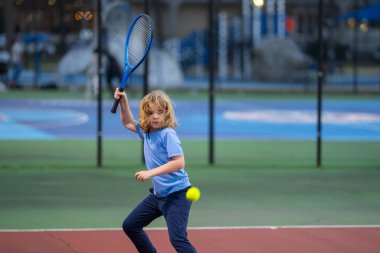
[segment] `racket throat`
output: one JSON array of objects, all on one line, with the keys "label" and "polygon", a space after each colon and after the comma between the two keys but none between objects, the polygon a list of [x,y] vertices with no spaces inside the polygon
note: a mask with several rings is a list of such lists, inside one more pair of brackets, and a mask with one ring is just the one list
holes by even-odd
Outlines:
[{"label": "racket throat", "polygon": [[121,82],[119,90],[121,91],[122,88],[124,90],[126,85],[126,81],[127,81],[131,73],[131,71],[124,71],[123,77]]}]

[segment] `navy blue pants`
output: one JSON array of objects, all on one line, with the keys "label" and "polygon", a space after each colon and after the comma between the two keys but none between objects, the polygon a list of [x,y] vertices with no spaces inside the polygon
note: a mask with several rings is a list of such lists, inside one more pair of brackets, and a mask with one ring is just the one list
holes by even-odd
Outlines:
[{"label": "navy blue pants", "polygon": [[165,198],[158,198],[152,193],[147,196],[126,218],[123,223],[123,229],[124,231],[134,244],[137,249],[140,253],[156,253],[156,250],[143,228],[150,224],[155,219],[163,215],[166,221],[168,229],[170,241],[178,253],[193,253],[197,251],[195,249],[188,240],[187,235],[187,230],[188,220],[191,204],[186,198],[186,190],[182,190],[171,194]]}]

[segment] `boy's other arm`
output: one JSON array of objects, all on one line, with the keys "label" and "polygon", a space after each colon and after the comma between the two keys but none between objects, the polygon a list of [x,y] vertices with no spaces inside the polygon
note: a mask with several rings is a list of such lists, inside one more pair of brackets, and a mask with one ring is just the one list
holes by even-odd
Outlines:
[{"label": "boy's other arm", "polygon": [[177,157],[172,157],[170,161],[167,163],[151,170],[147,170],[141,171],[135,173],[135,177],[137,180],[144,181],[151,179],[152,177],[170,173],[181,169],[185,167],[185,161],[184,156],[175,156]]}]

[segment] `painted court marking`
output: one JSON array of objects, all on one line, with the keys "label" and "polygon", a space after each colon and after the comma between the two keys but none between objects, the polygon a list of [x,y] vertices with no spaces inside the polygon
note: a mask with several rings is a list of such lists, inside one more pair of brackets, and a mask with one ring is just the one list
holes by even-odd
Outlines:
[{"label": "painted court marking", "polygon": [[[316,111],[298,110],[262,110],[258,111],[227,111],[223,114],[225,118],[231,120],[252,121],[267,122],[276,123],[307,124],[311,124],[315,123],[316,119]],[[380,114],[368,113],[344,112],[338,112],[324,111],[322,117],[323,115],[323,122],[327,124],[356,124],[371,123],[380,122]]]},{"label": "painted court marking", "polygon": [[[299,225],[301,226],[293,225],[287,225],[283,226],[219,226],[197,227],[189,227],[188,230],[237,230],[244,229],[242,230],[257,229],[302,229],[306,228],[311,229],[337,228],[380,228],[380,225]],[[50,229],[0,229],[0,232],[33,232],[54,231],[118,231],[122,228],[55,228],[57,229],[52,228]],[[151,230],[164,231],[168,229],[165,227],[149,227],[144,229],[148,231]]]}]

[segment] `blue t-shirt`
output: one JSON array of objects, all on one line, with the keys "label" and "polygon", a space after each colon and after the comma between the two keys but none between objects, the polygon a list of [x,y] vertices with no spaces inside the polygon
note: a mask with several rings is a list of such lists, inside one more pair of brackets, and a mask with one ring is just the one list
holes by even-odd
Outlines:
[{"label": "blue t-shirt", "polygon": [[[181,143],[174,129],[168,127],[162,128],[152,132],[144,133],[138,123],[135,127],[138,134],[144,141],[144,152],[145,162],[148,170],[153,169],[169,162],[171,157],[179,156],[183,156],[183,152]],[[191,185],[186,171],[183,168],[177,171],[152,177],[152,181],[155,195],[158,197],[165,197],[171,193],[187,188]]]}]

